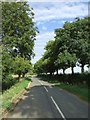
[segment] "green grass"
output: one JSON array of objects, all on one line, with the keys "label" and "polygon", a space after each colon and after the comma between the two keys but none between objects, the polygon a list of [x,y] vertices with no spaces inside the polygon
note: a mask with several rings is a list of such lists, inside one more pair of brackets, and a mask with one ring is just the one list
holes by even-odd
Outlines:
[{"label": "green grass", "polygon": [[11,108],[11,104],[12,102],[17,96],[21,91],[23,91],[28,84],[31,80],[31,77],[27,77],[25,78],[24,78],[14,85],[9,89],[5,91],[2,95],[2,109],[8,108],[7,109],[9,110]]},{"label": "green grass", "polygon": [[78,85],[80,86],[76,85],[69,85],[62,83],[56,83],[55,86],[57,86],[70,92],[77,96],[81,99],[87,102],[88,102],[88,87],[82,86]]}]

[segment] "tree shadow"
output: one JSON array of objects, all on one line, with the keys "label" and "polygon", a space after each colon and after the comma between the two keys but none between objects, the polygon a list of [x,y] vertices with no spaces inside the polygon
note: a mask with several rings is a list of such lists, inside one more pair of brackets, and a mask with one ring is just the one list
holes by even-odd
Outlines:
[{"label": "tree shadow", "polygon": [[39,85],[40,86],[35,86],[30,89],[30,91],[29,91],[25,94],[23,98],[18,104],[15,108],[14,111],[10,112],[10,115],[9,113],[8,118],[56,118],[57,116],[61,117],[60,116],[56,114],[58,116],[53,115],[55,114],[53,110],[52,105],[50,103],[50,99],[48,98],[46,93],[45,92],[45,88],[44,90],[43,86]]},{"label": "tree shadow", "polygon": [[[18,104],[15,108],[14,111],[11,112],[8,116],[8,118],[61,118],[61,117],[55,106],[51,100],[50,96],[52,95],[55,99],[56,102],[65,114],[67,117],[68,118],[73,118],[71,117],[78,118],[76,117],[81,118],[87,118],[88,116],[88,106],[87,106],[82,103],[81,105],[81,101],[80,101],[75,97],[62,90],[55,88],[57,87],[51,88],[47,85],[46,86],[45,84],[43,88],[43,85],[38,84],[36,86],[32,86],[29,91],[25,94],[23,98]],[[50,91],[47,93],[44,88],[45,87]]]}]

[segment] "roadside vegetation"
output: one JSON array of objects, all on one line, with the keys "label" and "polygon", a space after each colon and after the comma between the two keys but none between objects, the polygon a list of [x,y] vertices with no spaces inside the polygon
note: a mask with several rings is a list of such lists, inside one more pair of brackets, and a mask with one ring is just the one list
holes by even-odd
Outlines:
[{"label": "roadside vegetation", "polygon": [[88,87],[87,87],[83,85],[78,85],[80,86],[76,85],[71,85],[67,84],[69,85],[62,83],[57,85],[55,85],[61,88],[70,92],[71,93],[72,93],[77,96],[81,99],[87,102],[89,102],[88,93],[89,95],[88,91]]},{"label": "roadside vegetation", "polygon": [[[45,50],[45,52],[41,58],[35,63],[34,67],[34,71],[43,81],[44,79],[50,82],[55,84],[55,85],[60,87],[68,91],[73,93],[78,96],[82,99],[88,101],[88,89],[89,83],[90,73],[85,73],[84,68],[85,65],[87,65],[87,67],[90,67],[90,52],[89,31],[89,26],[88,28],[89,22],[89,17],[86,17],[82,18],[75,18],[73,22],[72,23],[67,21],[64,23],[63,28],[58,28],[54,30],[55,36],[55,40],[49,40],[44,48]],[[76,74],[74,71],[74,67],[75,67],[77,66],[81,67],[81,74]],[[65,74],[65,70],[69,68],[71,68],[71,74]],[[63,74],[59,74],[60,69],[61,70],[63,71]]]},{"label": "roadside vegetation", "polygon": [[51,76],[52,75],[41,75],[37,76],[39,77],[39,79],[46,81],[47,81],[53,85],[51,86],[56,86],[61,88],[71,93],[72,93],[77,96],[81,99],[85,101],[90,103],[89,97],[88,94],[89,96],[88,83],[88,78],[90,78],[90,74],[83,75],[79,74],[76,74],[73,76],[69,74],[70,75],[63,75],[65,76],[61,75],[57,75],[59,76],[55,75]]},{"label": "roadside vegetation", "polygon": [[[19,81],[22,76],[24,78],[27,73],[32,73],[32,66],[31,59],[34,55],[33,49],[34,45],[35,38],[38,31],[37,27],[35,26],[34,17],[33,9],[31,8],[28,7],[30,6],[26,3],[28,2],[3,2],[1,3],[2,7],[2,43],[0,46],[0,54],[2,54],[2,91],[3,93],[8,89],[12,87],[14,85],[19,83],[16,82],[20,82]],[[13,79],[12,75],[17,75],[19,76],[15,79]]]},{"label": "roadside vegetation", "polygon": [[11,109],[11,105],[12,103],[17,97],[20,93],[24,91],[28,84],[31,80],[31,78],[29,75],[28,77],[20,79],[20,81],[14,85],[9,89],[5,91],[2,95],[2,109],[6,109],[10,110]]},{"label": "roadside vegetation", "polygon": [[63,70],[63,74],[65,74],[65,70],[71,67],[72,74],[74,74],[74,67],[77,65],[81,67],[82,74],[84,74],[84,67],[86,64],[89,68],[90,64],[90,51],[89,32],[88,33],[89,29],[88,24],[89,24],[88,17],[86,17],[81,19],[76,17],[72,23],[66,21],[62,28],[55,29],[54,34],[55,32],[55,40],[52,40],[48,41],[44,49],[45,49],[45,53],[43,54],[42,58],[37,61],[34,66],[35,72],[38,74],[45,74],[50,73],[51,75],[55,73],[55,71],[58,75],[58,70]]},{"label": "roadside vegetation", "polygon": [[[2,109],[11,109],[13,100],[15,100],[18,96],[20,93],[24,91],[28,84],[31,80],[31,77],[26,75],[28,74],[26,73],[30,74],[28,75],[33,74],[33,69],[31,61],[31,58],[35,55],[33,51],[34,43],[36,35],[38,32],[38,30],[36,26],[35,26],[33,9],[31,8],[28,7],[30,6],[26,3],[28,2],[3,2],[1,3],[2,7],[2,40],[0,46],[0,54],[3,56],[0,56],[0,61],[2,58],[2,66],[0,63],[0,65],[2,69],[2,79],[0,79],[0,83],[2,83]],[[0,72],[1,73],[1,69]],[[1,75],[0,76],[1,78]]]},{"label": "roadside vegetation", "polygon": [[[80,91],[82,84],[83,85],[87,88],[87,87],[89,83],[87,79],[89,78],[89,74],[88,72],[86,76],[84,73],[84,67],[86,64],[89,68],[90,66],[90,52],[89,33],[89,26],[88,17],[82,18],[75,18],[73,22],[71,23],[66,21],[63,27],[64,28],[59,28],[55,29],[54,34],[55,32],[55,40],[51,40],[46,44],[45,48],[45,52],[41,59],[40,59],[35,63],[34,68],[31,62],[32,57],[36,56],[35,55],[33,51],[37,33],[38,33],[38,29],[35,24],[33,8],[30,8],[27,2],[2,2],[2,42],[0,45],[0,54],[2,54],[2,58],[1,57],[0,60],[2,59],[2,65],[2,66],[0,64],[0,68],[2,67],[2,79],[1,78],[2,82],[0,80],[0,83],[2,83],[3,100],[3,104],[2,106],[6,108],[10,107],[10,102],[13,98],[12,97],[16,94],[17,94],[25,88],[29,82],[25,77],[26,74],[29,73],[33,74],[33,71],[40,76],[42,76],[52,82],[58,81],[63,88],[68,90],[71,91],[76,91],[73,89],[76,89]],[[74,72],[74,68],[76,65],[80,66],[82,71],[81,75],[75,75]],[[65,70],[71,67],[72,73],[72,75],[67,75],[65,74]],[[62,69],[64,74],[60,75],[59,76],[58,71]],[[13,78],[14,74],[19,76],[17,78]],[[84,91],[82,91],[85,98],[85,94],[87,97],[87,93],[84,94]],[[47,74],[50,74],[49,79]],[[76,86],[81,87],[79,88],[75,87],[73,86]],[[56,77],[55,73],[56,71],[57,75]],[[24,79],[21,81],[19,80]]]}]

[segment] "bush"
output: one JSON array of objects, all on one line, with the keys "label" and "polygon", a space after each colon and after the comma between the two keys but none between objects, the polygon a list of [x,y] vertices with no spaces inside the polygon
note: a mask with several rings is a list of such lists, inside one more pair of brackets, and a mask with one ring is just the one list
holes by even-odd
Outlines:
[{"label": "bush", "polygon": [[14,81],[11,75],[7,75],[9,76],[5,76],[7,77],[3,79],[5,80],[2,80],[2,91],[3,91],[10,88],[11,86],[15,84],[15,79]]},{"label": "bush", "polygon": [[90,78],[90,74],[72,74],[74,75],[70,74],[63,74],[65,75],[61,74],[59,75],[52,75],[54,76],[46,75],[39,75],[39,77],[40,77],[44,80],[49,80],[47,81],[51,80],[54,81],[52,80],[57,80],[63,83],[67,84],[68,82],[68,84],[77,85],[81,85],[79,84],[84,85],[85,85],[89,86],[89,82],[88,79]]}]

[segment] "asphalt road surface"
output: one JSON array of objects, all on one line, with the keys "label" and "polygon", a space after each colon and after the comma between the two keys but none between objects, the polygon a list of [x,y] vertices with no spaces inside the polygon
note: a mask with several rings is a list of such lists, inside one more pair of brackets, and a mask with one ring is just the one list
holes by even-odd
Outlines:
[{"label": "asphalt road surface", "polygon": [[44,81],[40,80],[34,76],[33,76],[31,85],[30,89],[26,95],[24,97],[18,104],[15,108],[15,110],[11,112],[8,116],[8,118],[63,118],[65,120],[68,118],[88,118],[88,105],[80,100],[76,97],[65,91],[59,88],[51,86],[52,85]]}]

